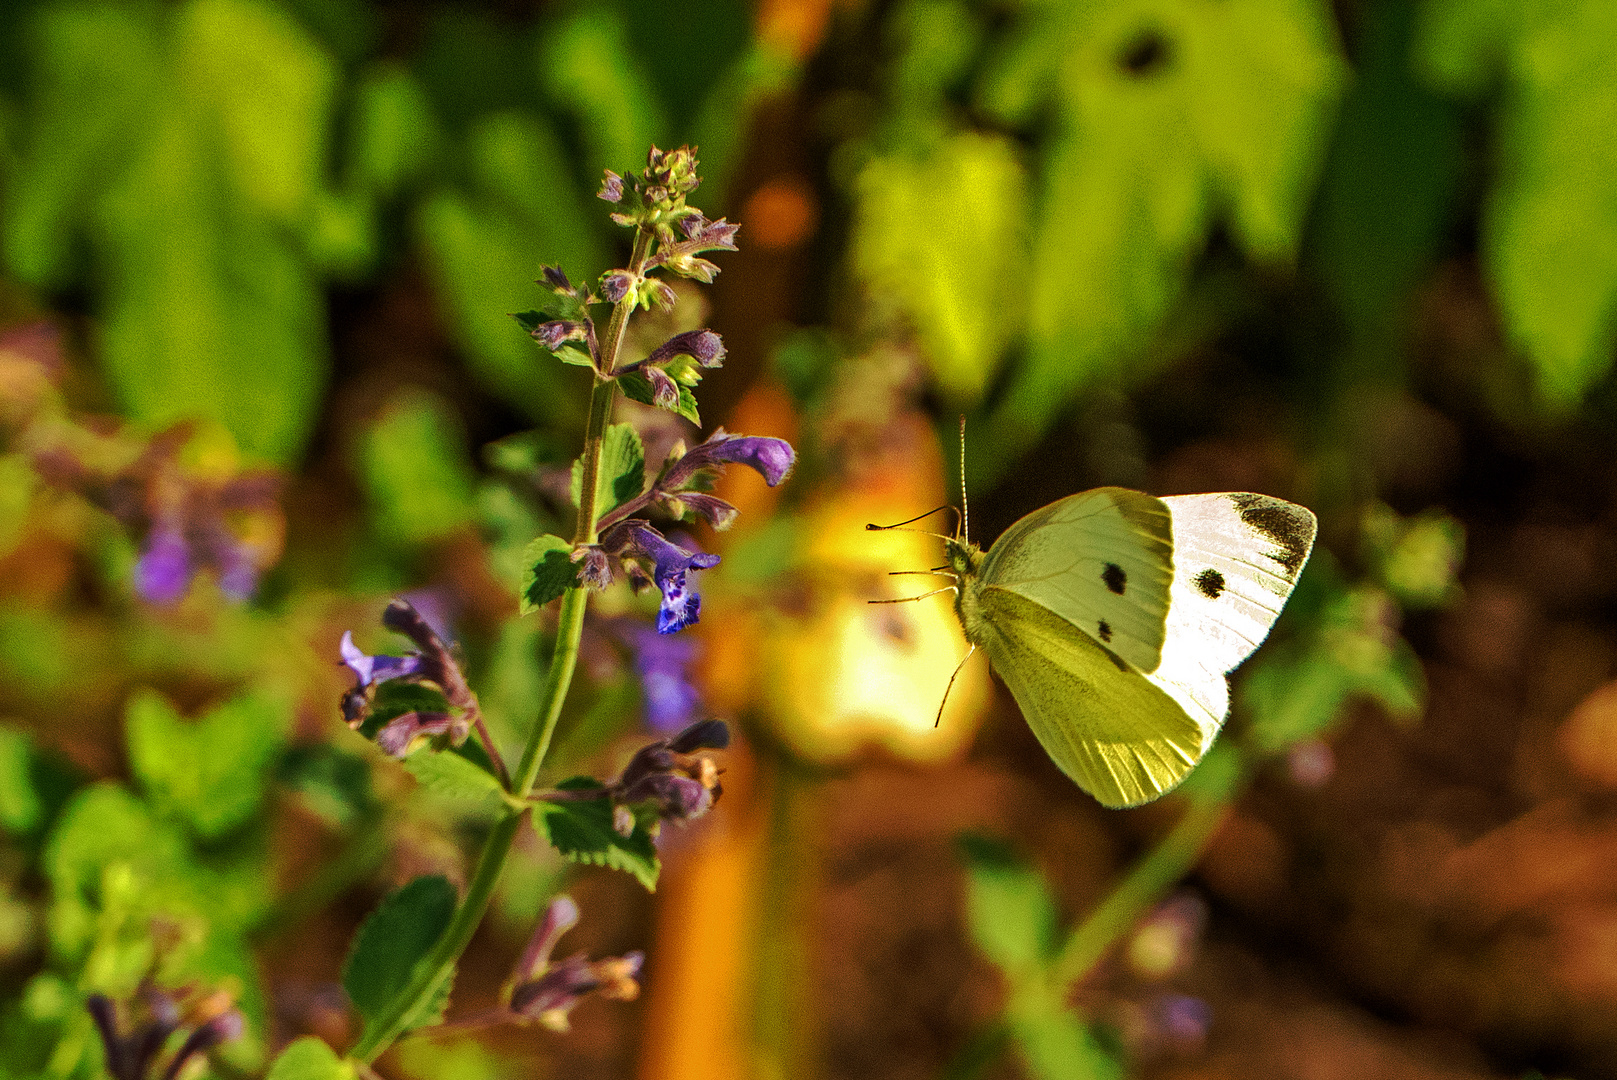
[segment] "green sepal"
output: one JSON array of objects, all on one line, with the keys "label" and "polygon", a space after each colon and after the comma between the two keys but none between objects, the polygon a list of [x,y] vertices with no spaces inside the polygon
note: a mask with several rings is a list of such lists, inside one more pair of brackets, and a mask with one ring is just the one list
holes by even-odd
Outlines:
[{"label": "green sepal", "polygon": [[546,533],[530,542],[523,555],[524,573],[520,596],[520,612],[525,615],[560,597],[577,583],[577,566],[571,559],[572,544],[560,537]]},{"label": "green sepal", "polygon": [[634,829],[628,837],[617,832],[613,823],[614,808],[602,785],[590,777],[574,777],[557,785],[559,790],[572,791],[600,790],[601,798],[575,802],[541,803],[535,813],[535,826],[566,860],[624,871],[631,874],[649,891],[654,891],[660,871],[660,862],[648,827],[655,818],[654,812],[636,812]]}]

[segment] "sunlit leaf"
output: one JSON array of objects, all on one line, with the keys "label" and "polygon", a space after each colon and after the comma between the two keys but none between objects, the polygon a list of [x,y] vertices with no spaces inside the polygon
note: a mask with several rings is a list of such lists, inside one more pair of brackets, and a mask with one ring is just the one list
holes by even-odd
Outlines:
[{"label": "sunlit leaf", "polygon": [[560,597],[577,583],[578,567],[570,558],[572,544],[561,537],[545,534],[532,540],[523,553],[524,576],[520,592],[522,613],[527,614]]},{"label": "sunlit leaf", "polygon": [[138,693],[129,703],[126,723],[131,769],[157,806],[177,816],[200,836],[214,839],[249,821],[265,795],[269,777],[291,719],[287,708],[260,696],[242,695],[216,707],[194,720],[182,719],[167,700],[153,691]]},{"label": "sunlit leaf", "polygon": [[1609,372],[1617,342],[1617,146],[1610,134],[1617,126],[1617,70],[1610,43],[1617,38],[1617,7],[1602,0],[1579,0],[1550,4],[1432,0],[1426,7],[1419,57],[1432,83],[1453,93],[1476,97],[1498,85],[1500,92],[1492,181],[1484,209],[1481,253],[1509,335],[1535,365],[1539,390],[1547,402],[1564,407],[1576,404],[1592,384]]},{"label": "sunlit leaf", "polygon": [[304,1036],[291,1043],[276,1059],[269,1070],[266,1080],[352,1080],[356,1074],[351,1064],[339,1058],[326,1042],[314,1036]]},{"label": "sunlit leaf", "polygon": [[856,211],[851,257],[877,308],[894,307],[915,327],[924,356],[942,390],[953,399],[969,402],[979,399],[1021,324],[1027,277],[1025,178],[1014,143],[1002,137],[962,132],[920,154],[904,151],[870,161],[855,182]]},{"label": "sunlit leaf", "polygon": [[1199,0],[1116,0],[1107,3],[1031,3],[985,83],[979,100],[1013,122],[1030,122],[1038,109],[1049,113],[1031,265],[1030,356],[1010,388],[999,418],[1013,447],[1038,436],[1078,387],[1118,367],[1155,329],[1183,287],[1189,266],[1218,220],[1226,223],[1234,240],[1254,259],[1276,263],[1292,257],[1344,71],[1327,7],[1316,0],[1257,0],[1245,3],[1206,3]]},{"label": "sunlit leaf", "polygon": [[[596,511],[597,517],[642,494],[645,487],[645,457],[641,438],[631,423],[610,424],[603,436],[600,459]],[[571,497],[576,506],[581,500],[583,464],[582,459],[573,463]]]},{"label": "sunlit leaf", "polygon": [[404,768],[424,787],[445,798],[478,810],[486,810],[499,804],[503,794],[499,781],[489,772],[461,755],[449,750],[441,751],[425,748],[412,753],[404,762]]}]

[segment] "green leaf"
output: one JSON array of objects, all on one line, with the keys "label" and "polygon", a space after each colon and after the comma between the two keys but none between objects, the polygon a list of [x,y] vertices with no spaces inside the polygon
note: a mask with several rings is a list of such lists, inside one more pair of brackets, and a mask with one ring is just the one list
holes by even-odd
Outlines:
[{"label": "green leaf", "polygon": [[[649,891],[654,892],[661,864],[653,841],[643,821],[637,818],[633,832],[627,838],[616,831],[613,821],[613,806],[604,793],[600,799],[574,802],[540,804],[535,813],[535,824],[553,847],[567,860],[624,871],[631,874]],[[602,788],[598,782],[588,777],[576,777],[557,785],[560,790],[586,790]]]},{"label": "green leaf", "polygon": [[1041,994],[1031,1000],[1014,1003],[1009,1011],[1012,1030],[1031,1080],[1123,1080],[1124,1074],[1121,1064],[1098,1043],[1090,1031],[1057,995]]},{"label": "green leaf", "polygon": [[1610,42],[1617,38],[1617,7],[1600,0],[1575,0],[1554,4],[1509,4],[1471,0],[1435,0],[1426,6],[1417,59],[1433,84],[1456,95],[1475,97],[1497,85],[1499,106],[1491,185],[1483,210],[1481,253],[1508,334],[1534,364],[1540,395],[1553,406],[1572,407],[1610,369],[1617,344],[1617,145],[1610,136],[1617,124],[1617,66],[1612,63]]},{"label": "green leaf", "polygon": [[1015,122],[1032,122],[1035,103],[1052,107],[1039,171],[1042,183],[1030,264],[1030,353],[1007,393],[995,427],[1015,451],[1035,440],[1079,387],[1111,373],[1146,343],[1178,296],[1216,220],[1225,220],[1236,243],[1255,259],[1277,263],[1293,256],[1344,72],[1327,5],[1315,0],[1275,0],[1213,5],[1199,0],[1120,0],[1102,5],[1045,1],[1030,6],[990,74],[978,100]]},{"label": "green leaf", "polygon": [[[362,923],[343,969],[343,987],[369,1026],[410,980],[418,964],[424,960],[448,925],[459,899],[453,885],[443,876],[420,876],[392,894]],[[407,1029],[435,1023],[447,999],[448,989],[446,985],[435,1000],[426,1004],[408,1023]]]},{"label": "green leaf", "polygon": [[527,614],[560,597],[577,583],[577,566],[571,559],[572,544],[560,537],[547,534],[534,539],[525,550],[523,560],[525,568],[521,594],[521,614]]},{"label": "green leaf", "polygon": [[436,117],[422,87],[406,67],[392,59],[373,62],[359,73],[354,90],[354,104],[349,116],[349,135],[348,183],[351,188],[366,192],[379,199],[390,199],[413,180],[425,172],[441,141]]},{"label": "green leaf", "polygon": [[505,312],[521,311],[534,304],[533,284],[544,260],[592,272],[606,261],[571,173],[569,161],[554,132],[537,117],[512,111],[481,116],[472,127],[464,153],[473,172],[474,192],[444,190],[425,198],[417,207],[414,221],[426,254],[426,264],[458,342],[480,383],[536,419],[567,425],[581,417],[588,379],[538,360],[532,339],[514,330]]},{"label": "green leaf", "polygon": [[310,209],[319,188],[328,151],[326,143],[337,74],[333,61],[308,34],[279,7],[254,0],[192,0],[181,8],[174,32],[178,72],[190,93],[213,108],[228,163],[233,167],[235,184],[256,207],[272,219],[290,224],[300,221]]},{"label": "green leaf", "polygon": [[1005,971],[1014,984],[1033,978],[1053,955],[1058,933],[1058,912],[1044,877],[1001,842],[967,833],[958,840],[968,867],[967,921],[975,942],[986,956]]},{"label": "green leaf", "polygon": [[447,799],[479,809],[488,809],[500,805],[504,792],[497,778],[483,768],[454,751],[417,750],[403,761],[404,768],[423,786]]},{"label": "green leaf", "polygon": [[[617,377],[618,385],[627,398],[647,405],[656,405],[651,384],[644,376],[637,372],[629,372]],[[678,404],[669,410],[688,420],[699,427],[701,423],[696,400],[690,388],[680,383]]]},{"label": "green leaf", "polygon": [[[641,438],[632,423],[611,424],[603,435],[596,506],[596,518],[643,493],[645,486],[645,457]],[[573,463],[571,495],[575,506],[580,504],[584,461],[578,459]]]},{"label": "green leaf", "polygon": [[326,1042],[314,1036],[304,1036],[291,1043],[277,1058],[268,1072],[266,1080],[353,1080],[357,1073],[351,1063],[339,1058]]},{"label": "green leaf", "polygon": [[473,519],[473,470],[464,432],[446,401],[421,391],[410,390],[393,397],[361,444],[361,476],[385,537],[409,544],[429,543],[464,529]]},{"label": "green leaf", "polygon": [[1026,282],[1026,180],[1014,142],[1001,136],[964,133],[945,139],[922,155],[904,152],[871,160],[856,178],[851,261],[871,297],[889,300],[917,331],[924,356],[942,390],[954,401],[974,402],[981,397],[1022,323]]},{"label": "green leaf", "polygon": [[183,720],[165,698],[153,691],[139,691],[129,702],[125,722],[132,770],[156,806],[179,817],[202,838],[217,838],[239,827],[252,817],[262,800],[291,718],[286,707],[263,697],[243,694],[191,721]]},{"label": "green leaf", "polygon": [[0,827],[14,834],[31,833],[42,821],[45,811],[42,801],[35,790],[31,774],[34,753],[31,739],[24,734],[10,729],[0,728]]},{"label": "green leaf", "polygon": [[649,81],[630,49],[623,14],[612,6],[592,5],[552,26],[541,37],[536,67],[548,97],[563,112],[571,115],[584,143],[586,174],[597,179],[605,167],[621,171],[643,165],[649,145],[668,145],[671,134]]},{"label": "green leaf", "polygon": [[283,757],[279,771],[280,782],[301,795],[308,805],[329,822],[339,827],[345,827],[375,812],[378,802],[371,781],[370,764],[365,758],[323,742],[294,744]]}]

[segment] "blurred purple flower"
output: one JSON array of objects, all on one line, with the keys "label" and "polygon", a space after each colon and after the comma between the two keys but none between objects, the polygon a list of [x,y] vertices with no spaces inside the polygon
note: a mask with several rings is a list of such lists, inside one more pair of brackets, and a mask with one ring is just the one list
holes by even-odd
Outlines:
[{"label": "blurred purple flower", "polygon": [[551,963],[550,956],[561,936],[578,923],[579,913],[575,903],[565,895],[553,899],[518,964],[509,1007],[514,1019],[535,1021],[560,1033],[569,1029],[569,1012],[591,993],[613,1000],[634,1001],[640,989],[637,979],[643,963],[643,953],[632,952],[622,957],[609,957],[591,962],[581,952],[559,962]]},{"label": "blurred purple flower", "polygon": [[182,532],[170,526],[157,526],[150,532],[135,568],[134,584],[137,592],[149,602],[163,605],[172,604],[182,597],[190,583],[193,572],[190,549]]},{"label": "blurred purple flower", "polygon": [[[91,993],[85,1003],[102,1041],[106,1071],[116,1080],[146,1080],[171,1035],[184,1025],[180,1003],[172,996],[148,986],[141,993],[148,1019],[125,1036],[119,1033],[117,1008],[110,999],[99,993]],[[240,1037],[244,1028],[243,1015],[234,1007],[228,995],[215,993],[202,1000],[193,1011],[201,1014],[192,1030],[161,1073],[162,1080],[174,1080],[192,1059],[220,1044]]]},{"label": "blurred purple flower", "polygon": [[660,733],[670,733],[679,730],[690,723],[701,703],[701,696],[690,677],[690,666],[697,653],[697,645],[690,638],[660,634],[644,623],[625,621],[615,628],[618,636],[632,651],[634,668],[640,683],[647,726]]},{"label": "blurred purple flower", "polygon": [[614,204],[620,202],[623,196],[624,188],[624,178],[611,170],[605,170],[602,185],[597,197]]}]

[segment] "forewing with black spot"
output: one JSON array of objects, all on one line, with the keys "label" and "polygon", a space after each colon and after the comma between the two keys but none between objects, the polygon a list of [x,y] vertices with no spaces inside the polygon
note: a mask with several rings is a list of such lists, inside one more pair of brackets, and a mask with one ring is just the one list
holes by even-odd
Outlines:
[{"label": "forewing with black spot", "polygon": [[1148,677],[1177,700],[1203,728],[1205,750],[1219,729],[1228,710],[1228,675],[1263,642],[1290,594],[1310,554],[1318,524],[1308,508],[1256,493],[1220,493],[1162,498],[1172,517],[1173,575],[1160,664]]}]

